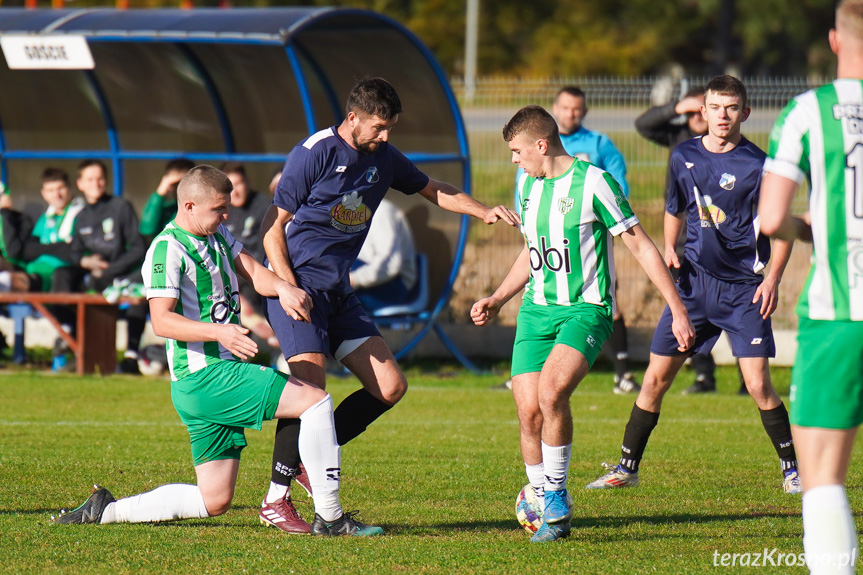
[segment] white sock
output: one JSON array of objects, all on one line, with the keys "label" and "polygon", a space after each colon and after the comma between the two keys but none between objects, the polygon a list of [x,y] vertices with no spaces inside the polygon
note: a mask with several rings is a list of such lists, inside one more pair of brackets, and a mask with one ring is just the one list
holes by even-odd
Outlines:
[{"label": "white sock", "polygon": [[802,496],[802,513],[804,532],[803,542],[806,561],[812,575],[841,574],[853,575],[858,552],[857,536],[855,527],[844,486],[836,484],[820,486],[807,490]]},{"label": "white sock", "polygon": [[289,486],[275,483],[271,481],[269,489],[264,501],[266,503],[272,503],[285,498],[289,495],[290,491]]},{"label": "white sock", "polygon": [[106,507],[101,520],[101,524],[114,523],[139,523],[169,521],[182,519],[210,517],[200,490],[196,485],[180,484],[167,484],[145,493],[115,501]]},{"label": "white sock", "polygon": [[525,468],[528,479],[536,497],[542,502],[544,498],[545,478],[543,462],[533,465],[525,464]]},{"label": "white sock", "polygon": [[300,456],[306,469],[312,489],[315,511],[326,521],[332,521],[342,516],[342,509],[339,500],[340,468],[340,449],[335,435],[333,416],[333,405],[331,397],[328,393],[325,398],[309,408],[300,415],[301,424],[299,438],[299,446]]},{"label": "white sock", "polygon": [[541,446],[543,459],[545,479],[545,484],[544,488],[546,492],[566,489],[568,470],[571,454],[571,444],[560,446],[550,446],[542,442]]}]

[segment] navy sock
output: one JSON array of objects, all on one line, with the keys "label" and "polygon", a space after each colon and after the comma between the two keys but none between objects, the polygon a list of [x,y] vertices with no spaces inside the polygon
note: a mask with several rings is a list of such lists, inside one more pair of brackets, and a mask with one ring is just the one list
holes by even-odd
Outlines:
[{"label": "navy sock", "polygon": [[279,485],[290,485],[291,478],[295,476],[299,468],[300,460],[298,443],[300,428],[300,419],[295,418],[291,419],[278,419],[273,450],[271,481]]},{"label": "navy sock", "polygon": [[360,389],[344,399],[334,411],[334,419],[337,441],[340,446],[345,444],[362,433],[373,422],[384,413],[392,407],[379,400],[364,389]]}]

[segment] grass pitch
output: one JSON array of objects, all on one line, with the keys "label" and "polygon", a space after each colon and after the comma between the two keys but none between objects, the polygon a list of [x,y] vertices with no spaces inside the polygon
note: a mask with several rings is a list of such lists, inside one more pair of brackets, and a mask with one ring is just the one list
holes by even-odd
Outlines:
[{"label": "grass pitch", "polygon": [[[360,519],[385,527],[383,538],[320,538],[286,535],[258,524],[257,511],[268,482],[274,423],[268,423],[262,432],[248,431],[233,509],[219,518],[152,525],[51,526],[48,518],[60,508],[78,506],[96,481],[121,498],[171,482],[194,482],[187,436],[171,406],[168,381],[153,378],[91,377],[0,371],[0,571],[22,573],[63,572],[88,573],[498,573],[806,573],[805,567],[786,565],[801,552],[800,498],[782,493],[778,463],[751,399],[736,396],[736,371],[722,368],[718,395],[689,397],[679,395],[693,377],[684,371],[668,396],[642,466],[640,487],[618,491],[587,491],[583,487],[600,474],[600,461],[615,461],[634,397],[612,395],[610,372],[592,373],[572,398],[575,434],[569,486],[576,504],[572,536],[560,543],[534,545],[514,520],[514,499],[526,480],[518,449],[517,422],[510,392],[489,388],[506,378],[499,375],[476,376],[457,371],[408,372],[411,387],[404,401],[342,450],[343,507],[361,510]],[[852,509],[861,507],[859,452],[848,479]],[[337,402],[358,387],[354,379],[332,379],[329,388]],[[789,371],[773,370],[779,392],[787,394]],[[300,513],[312,518],[311,505],[300,489]],[[767,567],[752,565],[767,550]]]}]

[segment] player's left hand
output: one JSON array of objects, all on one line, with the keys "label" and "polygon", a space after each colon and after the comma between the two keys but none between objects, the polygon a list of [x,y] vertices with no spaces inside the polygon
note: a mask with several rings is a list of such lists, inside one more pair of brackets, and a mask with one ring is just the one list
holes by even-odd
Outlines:
[{"label": "player's left hand", "polygon": [[501,220],[514,227],[519,227],[521,220],[517,212],[503,205],[498,205],[488,210],[483,217],[483,221],[487,224],[493,224]]},{"label": "player's left hand", "polygon": [[752,303],[754,304],[761,300],[760,313],[763,319],[769,318],[777,307],[779,296],[779,284],[770,277],[766,277],[764,281],[759,285],[753,298]]}]

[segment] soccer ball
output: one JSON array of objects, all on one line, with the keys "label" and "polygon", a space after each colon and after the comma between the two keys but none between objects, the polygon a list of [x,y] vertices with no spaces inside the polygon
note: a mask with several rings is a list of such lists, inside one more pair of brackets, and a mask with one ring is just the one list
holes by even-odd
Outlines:
[{"label": "soccer ball", "polygon": [[[515,508],[517,519],[522,527],[529,533],[536,533],[542,523],[542,519],[543,509],[530,484],[526,484],[517,496]],[[567,502],[571,509],[573,502],[571,494],[567,491]]]},{"label": "soccer ball", "polygon": [[533,489],[530,484],[526,484],[517,497],[515,507],[516,517],[522,527],[530,533],[535,533],[541,525],[542,521],[542,511],[541,504],[535,494]]}]

